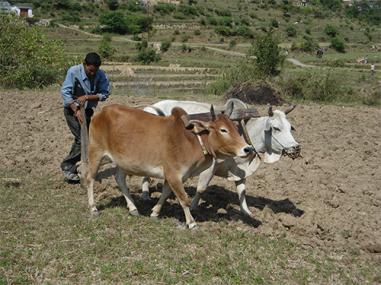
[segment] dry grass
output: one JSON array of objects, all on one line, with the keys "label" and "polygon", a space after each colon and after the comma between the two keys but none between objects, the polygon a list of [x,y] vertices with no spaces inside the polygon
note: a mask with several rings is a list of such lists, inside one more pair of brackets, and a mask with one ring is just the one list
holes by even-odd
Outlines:
[{"label": "dry grass", "polygon": [[[4,169],[0,176],[20,178],[20,186],[0,180],[0,207],[2,211],[2,218],[0,222],[0,284],[109,284],[113,283],[134,284],[309,284],[372,284],[380,281],[379,270],[381,265],[375,261],[363,260],[357,252],[326,252],[291,242],[282,237],[278,238],[256,234],[241,227],[239,222],[228,222],[222,217],[218,222],[205,222],[197,231],[190,231],[178,222],[181,217],[165,211],[161,219],[153,220],[148,217],[151,204],[145,205],[134,195],[144,216],[138,217],[129,216],[124,202],[113,183],[106,183],[107,191],[104,187],[98,195],[102,197],[102,215],[95,219],[90,219],[87,209],[85,191],[78,186],[67,185],[55,177],[34,177]],[[171,207],[167,204],[165,208],[178,207],[177,203]],[[132,188],[136,190],[139,186],[135,183]]]}]

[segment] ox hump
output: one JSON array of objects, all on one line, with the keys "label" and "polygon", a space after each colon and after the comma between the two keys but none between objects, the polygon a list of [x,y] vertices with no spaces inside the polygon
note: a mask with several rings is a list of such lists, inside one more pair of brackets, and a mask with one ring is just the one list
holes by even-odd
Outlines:
[{"label": "ox hump", "polygon": [[172,109],[171,114],[171,115],[175,117],[176,120],[181,118],[183,115],[187,115],[186,111],[183,109],[179,107],[176,107]]}]

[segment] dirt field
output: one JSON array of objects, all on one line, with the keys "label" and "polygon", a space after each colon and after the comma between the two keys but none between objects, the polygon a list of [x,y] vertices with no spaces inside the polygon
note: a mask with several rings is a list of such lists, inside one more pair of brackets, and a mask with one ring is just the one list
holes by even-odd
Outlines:
[{"label": "dirt field", "polygon": [[[234,186],[231,182],[218,178],[213,179],[210,188],[203,198],[204,202],[195,216],[201,227],[219,227],[215,220],[225,219],[244,231],[252,231],[273,236],[281,235],[307,247],[338,248],[349,250],[359,250],[363,256],[380,257],[381,250],[381,110],[376,108],[309,105],[299,105],[288,117],[296,128],[295,137],[301,143],[303,158],[293,160],[283,157],[279,163],[271,165],[262,165],[256,175],[249,178],[247,184],[248,203],[255,216],[255,220],[244,219],[239,212],[239,205]],[[0,152],[1,170],[27,174],[36,179],[51,174],[60,180],[59,164],[70,148],[72,138],[65,123],[58,90],[51,91],[17,92],[8,91],[0,93],[0,112],[4,115],[1,121]],[[107,103],[120,103],[140,107],[158,100],[154,98],[114,96]],[[130,181],[131,189],[143,214],[147,215],[154,202],[144,204],[139,198],[139,180],[133,177]],[[105,187],[115,183],[110,179],[102,187],[98,186],[98,202],[108,196],[122,196],[112,187]],[[183,221],[183,211],[177,206],[171,207],[167,205],[163,211],[163,217],[171,216]],[[189,193],[193,196],[197,180],[193,179],[187,183]],[[86,199],[85,195],[80,193],[77,199]],[[259,105],[259,109],[263,114],[266,108]],[[78,188],[78,194],[83,191],[76,185],[72,185]],[[154,193],[157,186],[153,185],[151,189]]]}]

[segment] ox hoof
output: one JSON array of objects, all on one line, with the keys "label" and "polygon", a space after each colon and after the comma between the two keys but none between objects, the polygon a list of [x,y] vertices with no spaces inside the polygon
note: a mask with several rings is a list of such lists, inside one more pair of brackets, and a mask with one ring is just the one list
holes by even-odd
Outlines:
[{"label": "ox hoof", "polygon": [[151,201],[152,200],[149,194],[150,193],[144,192],[142,194],[142,200],[147,201]]},{"label": "ox hoof", "polygon": [[245,217],[253,219],[254,217],[254,216],[251,212],[241,211],[241,212]]},{"label": "ox hoof", "polygon": [[151,213],[150,218],[154,219],[158,219],[158,217],[159,215],[155,213]]},{"label": "ox hoof", "polygon": [[129,213],[130,215],[135,216],[139,216],[140,215],[137,209],[133,209],[135,210],[129,211]]},{"label": "ox hoof", "polygon": [[99,212],[96,208],[92,208],[90,211],[91,217],[94,218],[99,216]]},{"label": "ox hoof", "polygon": [[198,227],[197,223],[194,222],[188,225],[188,227],[189,229],[194,230],[198,229]]}]

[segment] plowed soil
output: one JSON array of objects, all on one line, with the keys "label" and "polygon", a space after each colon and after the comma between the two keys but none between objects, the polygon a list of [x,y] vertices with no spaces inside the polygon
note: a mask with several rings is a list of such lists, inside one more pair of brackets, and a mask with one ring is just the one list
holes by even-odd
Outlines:
[{"label": "plowed soil", "polygon": [[[295,160],[284,157],[278,162],[272,165],[262,165],[256,174],[247,179],[247,197],[249,206],[256,219],[245,218],[240,214],[238,199],[232,182],[219,178],[214,178],[208,190],[204,195],[200,209],[194,214],[201,227],[217,227],[224,226],[219,221],[224,220],[229,223],[235,223],[239,230],[252,231],[272,236],[282,235],[308,247],[357,249],[366,255],[378,255],[381,251],[381,110],[376,108],[358,107],[324,106],[323,105],[300,105],[289,115],[289,119],[296,128],[294,135],[297,141],[301,143],[303,157]],[[8,91],[0,93],[0,111],[3,115],[0,121],[1,134],[0,139],[0,169],[5,173],[21,173],[40,179],[40,177],[52,176],[57,179],[63,179],[59,169],[60,162],[70,149],[72,138],[64,119],[58,88],[47,91]],[[145,202],[140,199],[140,187],[138,178],[132,178],[128,181],[140,212],[147,216],[160,191],[160,185],[153,184],[151,188],[153,201]],[[96,184],[98,204],[108,196],[114,197],[125,208],[121,194],[111,186],[116,183],[110,178],[101,184]],[[114,96],[107,102],[100,105],[118,103],[141,107],[159,100],[151,97]],[[163,217],[175,217],[183,222],[183,211],[174,199],[170,199],[163,209]],[[186,183],[188,194],[194,195],[197,179],[193,178]],[[77,185],[71,185],[78,188],[78,199],[85,199],[84,191]],[[264,115],[266,106],[256,106]],[[215,99],[215,103],[223,104],[222,99]]]}]

